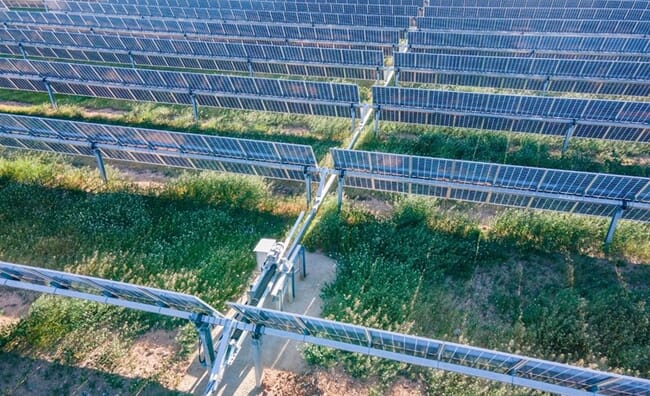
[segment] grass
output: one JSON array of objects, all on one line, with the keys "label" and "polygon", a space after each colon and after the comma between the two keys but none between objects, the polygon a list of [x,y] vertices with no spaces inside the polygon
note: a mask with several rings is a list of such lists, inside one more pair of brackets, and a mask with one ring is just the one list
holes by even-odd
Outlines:
[{"label": "grass", "polygon": [[382,123],[381,132],[377,138],[372,134],[366,134],[363,141],[359,143],[358,148],[363,150],[387,152],[466,160],[594,172],[599,172],[650,177],[650,153],[646,144],[639,144],[589,139],[572,139],[566,153],[562,154],[561,150],[563,139],[554,137],[486,131],[464,130],[453,128],[417,126],[393,123]]},{"label": "grass", "polygon": [[[109,167],[110,182],[104,186],[94,169],[74,167],[65,158],[3,151],[0,161],[0,260],[119,280],[197,295],[218,309],[224,309],[226,301],[236,299],[245,289],[255,265],[253,247],[261,237],[281,237],[291,224],[302,204],[292,199],[272,196],[268,188],[260,179],[225,176],[210,173],[186,174],[159,187],[141,187],[120,178],[117,171]],[[42,296],[33,304],[27,317],[0,332],[0,351],[32,357],[47,357],[63,364],[77,365],[88,359],[94,368],[112,372],[136,338],[153,328],[176,329],[183,323],[148,314],[74,300]],[[191,349],[186,346],[197,341],[195,337],[187,337],[182,330],[178,336],[185,354]]]},{"label": "grass", "polygon": [[35,116],[46,116],[72,120],[93,121],[111,124],[197,133],[252,139],[280,141],[290,143],[311,145],[319,161],[327,154],[330,147],[340,146],[350,133],[350,120],[335,118],[210,108],[199,107],[200,119],[198,124],[194,122],[191,106],[167,105],[62,95],[56,95],[58,106],[57,111],[51,108],[47,94],[7,90],[0,90],[0,111]]},{"label": "grass", "polygon": [[[463,204],[453,205],[434,200],[397,197],[392,212],[377,216],[347,203],[341,213],[337,213],[335,203],[330,201],[319,220],[311,229],[305,241],[308,247],[321,250],[335,257],[338,263],[336,280],[323,289],[324,316],[369,326],[404,332],[647,377],[650,373],[650,289],[645,282],[650,276],[650,226],[646,224],[622,223],[609,254],[603,253],[601,244],[606,220],[553,213],[506,210],[492,216],[487,225],[481,225]],[[374,376],[388,383],[399,375],[425,382],[429,392],[439,394],[511,394],[517,390],[464,377],[437,373],[392,362],[308,346],[306,356],[310,362],[327,366],[338,365],[359,377]]]}]

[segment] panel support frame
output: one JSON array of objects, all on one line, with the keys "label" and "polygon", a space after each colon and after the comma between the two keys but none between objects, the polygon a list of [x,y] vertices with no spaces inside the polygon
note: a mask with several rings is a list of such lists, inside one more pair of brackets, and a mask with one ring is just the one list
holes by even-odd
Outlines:
[{"label": "panel support frame", "polygon": [[256,389],[260,389],[262,385],[262,380],[264,367],[262,361],[262,326],[256,325],[254,330],[251,334],[252,344],[252,357],[254,365]]},{"label": "panel support frame", "polygon": [[568,149],[571,137],[572,137],[577,125],[576,120],[573,120],[573,121],[568,127],[566,131],[563,143],[562,150],[562,155],[564,155]]},{"label": "panel support frame", "polygon": [[312,176],[307,167],[305,167],[304,170],[305,183],[306,193],[306,202],[307,208],[309,208],[311,204],[312,198]]},{"label": "panel support frame", "polygon": [[104,163],[102,155],[100,150],[96,145],[95,143],[92,143],[91,147],[96,160],[98,169],[100,176],[104,183],[108,181]]},{"label": "panel support frame", "polygon": [[605,249],[607,250],[611,244],[619,221],[622,217],[624,212],[627,208],[627,204],[624,200],[622,204],[619,208],[618,206],[611,219],[606,235],[604,243]]},{"label": "panel support frame", "polygon": [[198,103],[196,99],[196,95],[194,93],[190,92],[191,103],[192,105],[194,122],[197,123],[199,122],[199,114]]},{"label": "panel support frame", "polygon": [[58,108],[56,100],[54,96],[54,93],[50,84],[48,80],[43,78],[43,82],[47,91],[50,102],[53,109],[57,110]]},{"label": "panel support frame", "polygon": [[193,322],[197,330],[199,337],[200,341],[204,347],[205,355],[205,361],[201,363],[203,367],[211,367],[215,364],[216,354],[215,356],[214,346],[211,333],[211,328],[210,324],[202,321],[202,315],[198,315]]},{"label": "panel support frame", "polygon": [[340,170],[339,173],[338,177],[337,192],[337,208],[338,212],[340,212],[342,207],[343,196],[344,180],[344,172],[346,171]]}]

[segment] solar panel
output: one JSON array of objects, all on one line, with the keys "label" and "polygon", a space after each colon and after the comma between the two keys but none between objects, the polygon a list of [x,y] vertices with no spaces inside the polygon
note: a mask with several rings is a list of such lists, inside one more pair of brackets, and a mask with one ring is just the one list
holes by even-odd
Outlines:
[{"label": "solar panel", "polygon": [[371,26],[389,29],[408,28],[410,23],[410,15],[416,15],[418,7],[393,7],[371,6],[363,7],[363,11],[375,11],[375,14],[358,13],[335,9],[335,13],[323,11],[321,7],[312,12],[310,7],[287,10],[286,3],[246,3],[251,8],[233,9],[211,8],[121,5],[110,3],[65,1],[58,1],[50,11],[54,10],[72,13],[114,15],[137,15],[151,17],[178,18],[204,20],[227,20],[255,22],[291,23],[326,25],[363,26]]},{"label": "solar panel", "polygon": [[610,8],[616,9],[620,8],[639,9],[644,9],[648,8],[648,0],[520,0],[450,0],[430,0],[428,6],[435,6],[460,7],[479,7],[502,8],[512,8],[516,7],[527,8]]},{"label": "solar panel", "polygon": [[623,218],[639,221],[647,221],[650,210],[650,179],[646,178],[548,169],[497,164],[351,150],[331,149],[335,170],[344,172],[345,186],[365,189],[433,196],[442,198],[515,207],[552,210],[601,216],[611,216],[617,208],[623,206],[638,209],[634,211],[624,211]]},{"label": "solar panel", "polygon": [[632,54],[636,55],[647,54],[650,50],[650,38],[646,37],[630,36],[617,37],[604,35],[600,36],[591,36],[585,35],[552,33],[544,34],[504,32],[483,32],[476,34],[472,32],[415,31],[409,33],[409,45],[413,48],[451,48],[485,49],[498,50],[502,52],[523,53],[551,52],[607,54]]},{"label": "solar panel", "polygon": [[552,19],[523,19],[517,18],[505,19],[452,17],[417,17],[416,21],[417,27],[421,29],[428,29],[458,31],[464,30],[473,31],[545,32],[560,32],[605,34],[618,34],[643,35],[650,31],[650,21],[646,20],[637,21],[633,20],[624,20]]},{"label": "solar panel", "polygon": [[379,119],[389,121],[480,129],[535,133],[564,136],[573,124],[573,136],[627,141],[650,142],[650,126],[647,115],[650,114],[650,103],[643,102],[572,98],[494,94],[373,86],[373,104],[379,108]]},{"label": "solar panel", "polygon": [[499,381],[556,393],[581,395],[596,392],[611,395],[650,395],[650,380],[630,377],[547,361],[465,345],[392,332],[307,316],[238,304],[228,303],[253,324],[261,327],[260,333],[288,337],[285,333],[291,333],[295,335],[294,339],[316,344],[400,361]]},{"label": "solar panel", "polygon": [[[416,15],[421,4],[417,5],[410,4],[400,5],[393,1],[394,4],[377,4],[373,2],[361,3],[345,1],[336,3],[332,2],[304,2],[254,1],[247,0],[241,1],[220,1],[216,2],[180,1],[173,0],[167,1],[143,1],[119,0],[110,2],[112,4],[152,7],[166,7],[201,10],[199,12],[217,10],[225,11],[229,10],[240,11],[253,10],[293,12],[329,13],[342,14],[386,15],[407,16]],[[66,9],[68,1],[61,8],[54,9]]]},{"label": "solar panel", "polygon": [[519,57],[497,57],[433,54],[409,53],[394,53],[394,63],[399,81],[429,84],[482,86],[502,88],[553,91],[581,92],[605,94],[644,96],[650,95],[650,63],[573,59],[527,58]]},{"label": "solar panel", "polygon": [[557,7],[553,8],[547,7],[489,7],[485,6],[473,7],[465,6],[461,7],[440,6],[424,7],[424,16],[429,17],[448,17],[510,19],[557,19],[580,20],[608,20],[641,21],[650,19],[650,10],[648,7],[649,2],[645,2],[641,5],[646,8],[592,8],[570,7]]},{"label": "solar panel", "polygon": [[[1,85],[6,88],[47,91],[43,80],[46,79],[52,90],[56,93],[130,100],[147,101],[176,104],[191,104],[193,95],[199,105],[255,110],[278,111],[274,107],[265,105],[269,102],[286,102],[289,113],[296,113],[342,117],[350,117],[352,110],[358,114],[359,93],[357,85],[318,82],[283,80],[151,70],[142,70],[99,66],[10,59],[0,59],[0,77],[5,77],[5,82]],[[32,85],[24,88],[19,84],[24,81],[29,81]]]},{"label": "solar panel", "polygon": [[318,180],[317,163],[312,146],[194,134],[128,127],[5,114],[0,113],[0,145],[17,148],[77,155],[94,156],[93,148],[99,149],[105,158],[150,164],[248,174],[279,179],[296,180],[305,180],[304,171],[314,172],[313,180]]},{"label": "solar panel", "polygon": [[[185,294],[126,283],[57,271],[9,263],[0,261],[0,286],[9,286],[50,293],[67,295],[71,293],[80,293],[86,296],[73,295],[94,301],[140,309],[149,307],[148,311],[175,316],[179,316],[171,311],[180,311],[190,314],[221,316],[218,312],[197,297]],[[117,301],[122,301],[127,304],[116,304]]]},{"label": "solar panel", "polygon": [[10,24],[44,25],[62,27],[92,28],[104,31],[121,31],[167,33],[181,35],[195,35],[208,36],[239,37],[291,40],[301,40],[335,42],[350,42],[369,43],[379,46],[390,47],[398,45],[400,37],[400,32],[396,30],[384,30],[368,27],[344,26],[313,26],[290,24],[273,24],[253,22],[244,22],[167,18],[144,18],[137,16],[49,13],[38,13],[38,15],[23,11],[1,11],[0,19]]},{"label": "solar panel", "polygon": [[[0,52],[19,56],[56,58],[68,60],[130,64],[158,67],[166,67],[249,72],[252,66],[253,72],[277,74],[294,74],[333,77],[365,79],[376,79],[377,69],[383,67],[383,53],[379,51],[367,51],[320,48],[206,42],[163,38],[133,37],[116,35],[53,31],[44,31],[37,29],[4,29],[0,35]],[[302,68],[290,67],[296,65],[306,65]]]},{"label": "solar panel", "polygon": [[[116,0],[115,3],[120,4],[154,5],[178,7],[211,8],[242,8],[251,6],[259,2],[248,0],[156,0]],[[293,0],[285,2],[267,1],[261,1],[258,3],[285,3],[287,7],[293,4],[297,6],[328,5],[337,6],[341,5],[345,6],[350,5],[361,7],[365,6],[369,7],[376,6],[377,2],[373,0],[324,0],[320,1],[312,0]],[[392,0],[389,2],[391,6],[413,6],[422,7],[424,2],[423,0]],[[361,13],[372,13],[370,12],[358,12]]]}]

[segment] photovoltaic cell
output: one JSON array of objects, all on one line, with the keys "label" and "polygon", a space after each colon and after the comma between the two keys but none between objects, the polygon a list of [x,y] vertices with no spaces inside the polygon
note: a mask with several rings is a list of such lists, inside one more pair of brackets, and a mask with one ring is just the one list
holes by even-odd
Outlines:
[{"label": "photovoltaic cell", "polygon": [[[305,342],[312,342],[341,349],[340,343],[347,344],[349,350],[375,356],[383,357],[433,368],[442,369],[536,388],[536,389],[567,393],[574,391],[595,392],[611,395],[650,395],[650,381],[537,359],[464,345],[370,328],[339,322],[239,304],[228,304],[252,323],[261,327],[261,333],[270,330],[293,333],[305,338]],[[549,385],[558,385],[565,389],[550,388]],[[319,342],[305,337],[316,337]],[[478,374],[475,370],[483,371]]]},{"label": "photovoltaic cell", "polygon": [[175,310],[198,314],[213,315],[217,313],[214,309],[198,298],[193,296],[179,293],[131,284],[69,273],[3,262],[0,262],[0,285],[4,284],[7,280],[86,294],[111,299],[115,299],[157,307],[167,308]]},{"label": "photovoltaic cell", "polygon": [[161,165],[198,169],[219,170],[229,172],[242,173],[289,180],[304,180],[304,171],[317,173],[317,162],[311,146],[303,145],[232,138],[99,124],[6,114],[0,113],[0,145],[25,149],[89,156],[94,155],[93,148],[99,149],[105,158]]},{"label": "photovoltaic cell", "polygon": [[[426,195],[466,201],[527,208],[554,210],[600,216],[609,216],[620,206],[638,209],[634,211],[624,210],[623,218],[645,222],[650,212],[650,194],[646,194],[650,186],[650,178],[645,178],[517,166],[363,151],[331,149],[335,170],[344,172],[345,186],[375,190]],[[419,186],[436,187],[423,189]]]}]

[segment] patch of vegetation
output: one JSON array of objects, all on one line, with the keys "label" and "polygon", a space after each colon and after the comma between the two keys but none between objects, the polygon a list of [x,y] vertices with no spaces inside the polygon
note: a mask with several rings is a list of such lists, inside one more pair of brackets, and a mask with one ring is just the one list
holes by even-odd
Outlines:
[{"label": "patch of vegetation", "polygon": [[[437,200],[398,197],[393,214],[380,218],[347,204],[339,214],[333,201],[325,208],[322,218],[312,227],[305,241],[307,247],[323,250],[337,259],[337,278],[323,289],[324,316],[353,323],[507,351],[643,376],[650,376],[649,287],[637,278],[650,278],[650,225],[624,223],[625,231],[618,233],[609,253],[603,253],[604,220],[554,213],[531,213],[509,210],[495,214],[490,227],[481,227],[477,221]],[[389,382],[399,375],[421,380],[428,384],[430,393],[455,394],[511,394],[517,390],[455,375],[437,373],[403,364],[315,347],[307,347],[305,354],[311,363],[329,366],[338,364],[357,377],[373,376]]]},{"label": "patch of vegetation", "polygon": [[[110,181],[104,185],[94,169],[73,167],[65,158],[4,151],[0,161],[0,254],[1,260],[113,279],[197,295],[218,309],[224,309],[226,302],[240,296],[248,282],[255,264],[252,249],[261,237],[280,237],[287,229],[302,205],[294,199],[274,197],[261,179],[226,176],[209,173],[186,174],[162,186],[145,188],[119,178],[118,172],[109,167]],[[185,322],[168,320],[152,315],[79,301],[43,296],[34,303],[27,317],[0,334],[0,352],[21,352],[26,356],[47,355],[64,364],[78,364],[93,353],[93,365],[103,370],[112,371],[134,338],[153,328],[175,329]],[[188,353],[189,338],[187,328],[179,333],[183,353]]]},{"label": "patch of vegetation", "polygon": [[52,109],[47,94],[7,90],[0,90],[0,110],[17,114],[52,117],[82,121],[93,121],[112,124],[186,132],[199,133],[250,139],[280,141],[290,143],[311,145],[318,159],[326,155],[330,147],[340,146],[350,133],[350,121],[345,119],[289,114],[259,112],[199,107],[199,123],[193,121],[192,108],[188,106],[156,104],[64,95],[57,95],[58,110]]},{"label": "patch of vegetation", "polygon": [[573,138],[566,153],[561,152],[563,139],[555,137],[487,131],[465,130],[455,128],[431,127],[383,122],[378,139],[372,134],[367,134],[364,141],[360,142],[359,149],[426,156],[527,166],[619,174],[650,177],[650,155],[646,144],[641,144]]}]

